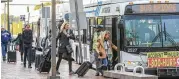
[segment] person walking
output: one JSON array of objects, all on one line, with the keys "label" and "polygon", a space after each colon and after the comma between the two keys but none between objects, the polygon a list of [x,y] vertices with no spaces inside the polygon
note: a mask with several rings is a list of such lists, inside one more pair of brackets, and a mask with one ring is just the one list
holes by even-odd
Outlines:
[{"label": "person walking", "polygon": [[109,65],[111,64],[112,56],[113,58],[112,49],[113,49],[117,51],[118,51],[118,50],[117,46],[114,45],[110,39],[110,32],[108,31],[106,31],[102,34],[101,35],[98,40],[97,51],[99,54],[102,54],[98,57],[101,61],[101,65],[102,63],[101,70],[101,71],[109,69]]},{"label": "person walking", "polygon": [[2,51],[3,61],[7,60],[6,59],[7,46],[10,41],[11,41],[11,33],[4,28],[1,28],[1,45]]},{"label": "person walking", "polygon": [[68,47],[72,45],[70,44],[69,40],[71,39],[75,39],[75,37],[72,31],[71,29],[70,31],[69,23],[65,22],[64,22],[60,28],[60,30],[56,39],[57,39],[57,42],[59,40],[58,55],[58,59],[56,69],[57,73],[60,74],[60,72],[58,71],[62,58],[63,54],[66,54],[68,57],[69,71],[69,75],[73,74],[74,72],[72,70],[72,66],[71,53],[73,52],[69,52],[69,51]]},{"label": "person walking", "polygon": [[19,33],[16,39],[15,39],[11,42],[16,42],[16,46],[17,44],[19,46],[19,50],[21,57],[21,62],[23,62],[23,46],[22,35],[23,34]]},{"label": "person walking", "polygon": [[98,42],[97,41],[99,37],[103,32],[103,27],[102,26],[98,26],[97,25],[96,30],[93,35],[91,45],[90,44],[91,48],[90,46],[90,51],[94,53],[94,55],[96,63],[96,74],[94,75],[98,76],[101,74],[99,73],[103,74],[101,73],[100,68],[100,61],[98,57],[99,54],[97,52],[97,46]]},{"label": "person walking", "polygon": [[[24,50],[24,67],[26,67],[26,59],[28,58],[28,68],[32,68],[31,65],[31,57],[32,45],[33,39],[32,30],[31,30],[29,25],[26,25],[24,30],[22,34],[22,38]],[[27,56],[28,56],[29,57],[27,57]]]}]

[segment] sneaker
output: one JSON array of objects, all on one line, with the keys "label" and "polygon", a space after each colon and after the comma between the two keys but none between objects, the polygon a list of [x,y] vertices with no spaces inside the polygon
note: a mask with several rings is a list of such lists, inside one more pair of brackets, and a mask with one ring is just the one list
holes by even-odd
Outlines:
[{"label": "sneaker", "polygon": [[60,74],[60,72],[58,71],[56,71],[56,74]]},{"label": "sneaker", "polygon": [[28,68],[33,68],[30,66],[28,66]]}]

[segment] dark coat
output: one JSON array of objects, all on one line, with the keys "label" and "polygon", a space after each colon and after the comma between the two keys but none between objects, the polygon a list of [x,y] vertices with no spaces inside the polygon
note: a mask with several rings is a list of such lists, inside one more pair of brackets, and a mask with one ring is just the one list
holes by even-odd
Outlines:
[{"label": "dark coat", "polygon": [[72,31],[71,29],[69,33],[67,33],[71,36],[67,37],[68,36],[63,33],[64,32],[58,33],[58,35],[56,39],[56,41],[60,40],[59,41],[58,53],[67,53],[67,51],[66,46],[69,45],[70,45],[69,39],[70,40],[71,39],[75,39],[75,37]]},{"label": "dark coat", "polygon": [[27,46],[31,46],[33,41],[33,39],[32,30],[24,30],[22,34],[22,40],[24,45]]}]

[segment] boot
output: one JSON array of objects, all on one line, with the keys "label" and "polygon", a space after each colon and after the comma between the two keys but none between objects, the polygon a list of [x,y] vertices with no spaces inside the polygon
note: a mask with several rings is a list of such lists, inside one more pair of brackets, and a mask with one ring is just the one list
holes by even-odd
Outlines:
[{"label": "boot", "polygon": [[95,75],[95,76],[99,76],[99,72],[98,71]]},{"label": "boot", "polygon": [[21,57],[21,62],[23,62],[23,57]]},{"label": "boot", "polygon": [[3,61],[7,60],[6,59],[5,55],[3,58]]},{"label": "boot", "polygon": [[26,68],[26,64],[24,64],[24,68]]},{"label": "boot", "polygon": [[104,71],[105,71],[109,68],[107,66],[102,66],[101,69],[100,73],[101,71],[101,76],[103,76]]}]

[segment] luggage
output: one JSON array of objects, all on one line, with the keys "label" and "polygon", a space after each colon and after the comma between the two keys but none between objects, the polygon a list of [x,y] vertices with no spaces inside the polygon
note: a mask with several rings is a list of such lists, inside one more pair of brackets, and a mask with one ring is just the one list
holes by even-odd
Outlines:
[{"label": "luggage", "polygon": [[31,61],[32,63],[35,62],[35,58],[36,50],[35,48],[32,48]]},{"label": "luggage", "polygon": [[[31,63],[34,63],[35,61],[35,57],[36,49],[34,48],[32,48],[31,53]],[[27,55],[27,60],[29,60],[28,56]]]},{"label": "luggage", "polygon": [[51,48],[49,46],[46,50],[45,48],[45,52],[44,50],[45,54],[42,59],[42,61],[41,61],[38,69],[40,73],[43,72],[47,72],[48,74],[51,68]]},{"label": "luggage", "polygon": [[49,61],[45,59],[43,59],[40,64],[38,70],[41,74],[41,72],[45,72],[49,73],[49,72],[51,68],[51,61]]},{"label": "luggage", "polygon": [[8,63],[13,62],[17,63],[16,62],[16,51],[14,50],[10,51],[8,51],[7,54],[8,55],[7,58]]},{"label": "luggage", "polygon": [[92,63],[87,61],[87,62],[82,63],[82,65],[77,69],[75,73],[79,76],[77,77],[84,76],[92,66]]},{"label": "luggage", "polygon": [[36,54],[35,57],[35,67],[36,69],[39,68],[40,62],[42,61],[43,55],[44,54]]},{"label": "luggage", "polygon": [[12,44],[11,45],[11,51],[10,49],[7,53],[7,61],[8,63],[13,62],[17,63],[16,62],[16,51],[14,49],[15,46]]}]

